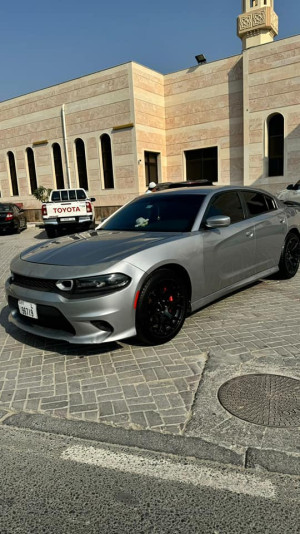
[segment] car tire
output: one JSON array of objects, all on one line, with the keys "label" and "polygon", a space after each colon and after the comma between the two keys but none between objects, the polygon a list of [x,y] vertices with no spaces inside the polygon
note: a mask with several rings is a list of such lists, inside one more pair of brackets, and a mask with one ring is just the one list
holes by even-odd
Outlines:
[{"label": "car tire", "polygon": [[53,238],[57,236],[57,229],[52,227],[48,227],[48,229],[46,226],[45,230],[48,238]]},{"label": "car tire", "polygon": [[14,229],[14,231],[16,234],[20,234],[21,230],[20,223],[18,220]]},{"label": "car tire", "polygon": [[148,278],[143,286],[139,295],[136,311],[136,330],[138,339],[143,343],[149,345],[163,344],[175,337],[182,327],[187,313],[188,303],[187,289],[182,277],[170,269],[158,269]]},{"label": "car tire", "polygon": [[279,274],[281,279],[289,279],[295,276],[297,272],[299,267],[300,257],[300,239],[297,233],[289,233],[286,238],[284,246],[279,263]]}]

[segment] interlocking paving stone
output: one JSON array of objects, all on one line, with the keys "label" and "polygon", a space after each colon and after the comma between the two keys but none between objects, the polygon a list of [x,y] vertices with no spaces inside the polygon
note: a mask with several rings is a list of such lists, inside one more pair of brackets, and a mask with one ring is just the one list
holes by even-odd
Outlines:
[{"label": "interlocking paving stone", "polygon": [[[300,274],[288,281],[267,280],[247,288],[213,304],[188,318],[182,330],[175,339],[165,345],[154,347],[142,347],[135,344],[134,340],[105,344],[95,347],[79,347],[33,336],[20,331],[8,322],[8,313],[4,293],[4,283],[9,274],[9,261],[24,248],[39,242],[44,237],[40,229],[30,228],[20,235],[0,236],[1,251],[0,296],[0,411],[4,409],[44,413],[58,417],[100,422],[130,428],[144,428],[173,433],[183,433],[188,422],[191,418],[195,396],[201,380],[209,351],[220,351],[228,366],[233,368],[237,361],[241,361],[245,369],[255,366],[263,371],[280,357],[282,368],[291,370],[292,376],[300,377],[300,327],[299,323],[300,303]],[[221,420],[220,426],[226,433],[226,421]]]}]

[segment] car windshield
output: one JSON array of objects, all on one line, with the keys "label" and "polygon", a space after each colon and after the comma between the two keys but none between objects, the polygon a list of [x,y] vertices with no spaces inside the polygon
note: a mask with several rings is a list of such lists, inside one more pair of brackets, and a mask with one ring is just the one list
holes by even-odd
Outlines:
[{"label": "car windshield", "polygon": [[153,194],[141,197],[126,205],[101,227],[102,230],[136,231],[165,232],[187,232],[191,230],[193,223],[206,195],[185,195],[161,194],[151,193]]}]

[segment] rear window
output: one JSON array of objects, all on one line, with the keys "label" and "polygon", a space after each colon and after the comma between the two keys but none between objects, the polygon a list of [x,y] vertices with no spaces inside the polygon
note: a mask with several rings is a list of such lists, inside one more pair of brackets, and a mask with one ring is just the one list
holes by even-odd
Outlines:
[{"label": "rear window", "polygon": [[51,200],[55,202],[58,201],[62,200],[61,199],[60,192],[58,191],[53,191],[51,196]]},{"label": "rear window", "polygon": [[71,189],[69,190],[61,190],[53,191],[51,196],[51,200],[54,202],[67,201],[85,200],[87,197],[85,191],[81,189]]},{"label": "rear window", "polygon": [[77,190],[77,199],[80,200],[85,200],[87,198],[84,190]]},{"label": "rear window", "polygon": [[157,194],[154,193],[137,199],[125,206],[100,228],[104,230],[133,231],[158,232],[186,232],[190,231],[205,197],[205,195],[179,195]]},{"label": "rear window", "polygon": [[5,213],[10,212],[8,211],[12,211],[12,206],[7,204],[0,204],[0,212]]}]

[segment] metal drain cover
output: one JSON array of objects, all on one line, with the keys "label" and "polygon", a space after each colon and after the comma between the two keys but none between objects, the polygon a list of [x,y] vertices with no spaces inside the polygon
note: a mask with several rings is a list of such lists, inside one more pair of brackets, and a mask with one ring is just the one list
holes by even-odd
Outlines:
[{"label": "metal drain cover", "polygon": [[223,407],[233,415],[243,420],[260,425],[271,427],[296,427],[300,426],[300,381],[292,378],[278,375],[262,374],[253,374],[236,377],[226,382],[219,388],[218,395],[219,400]]}]

